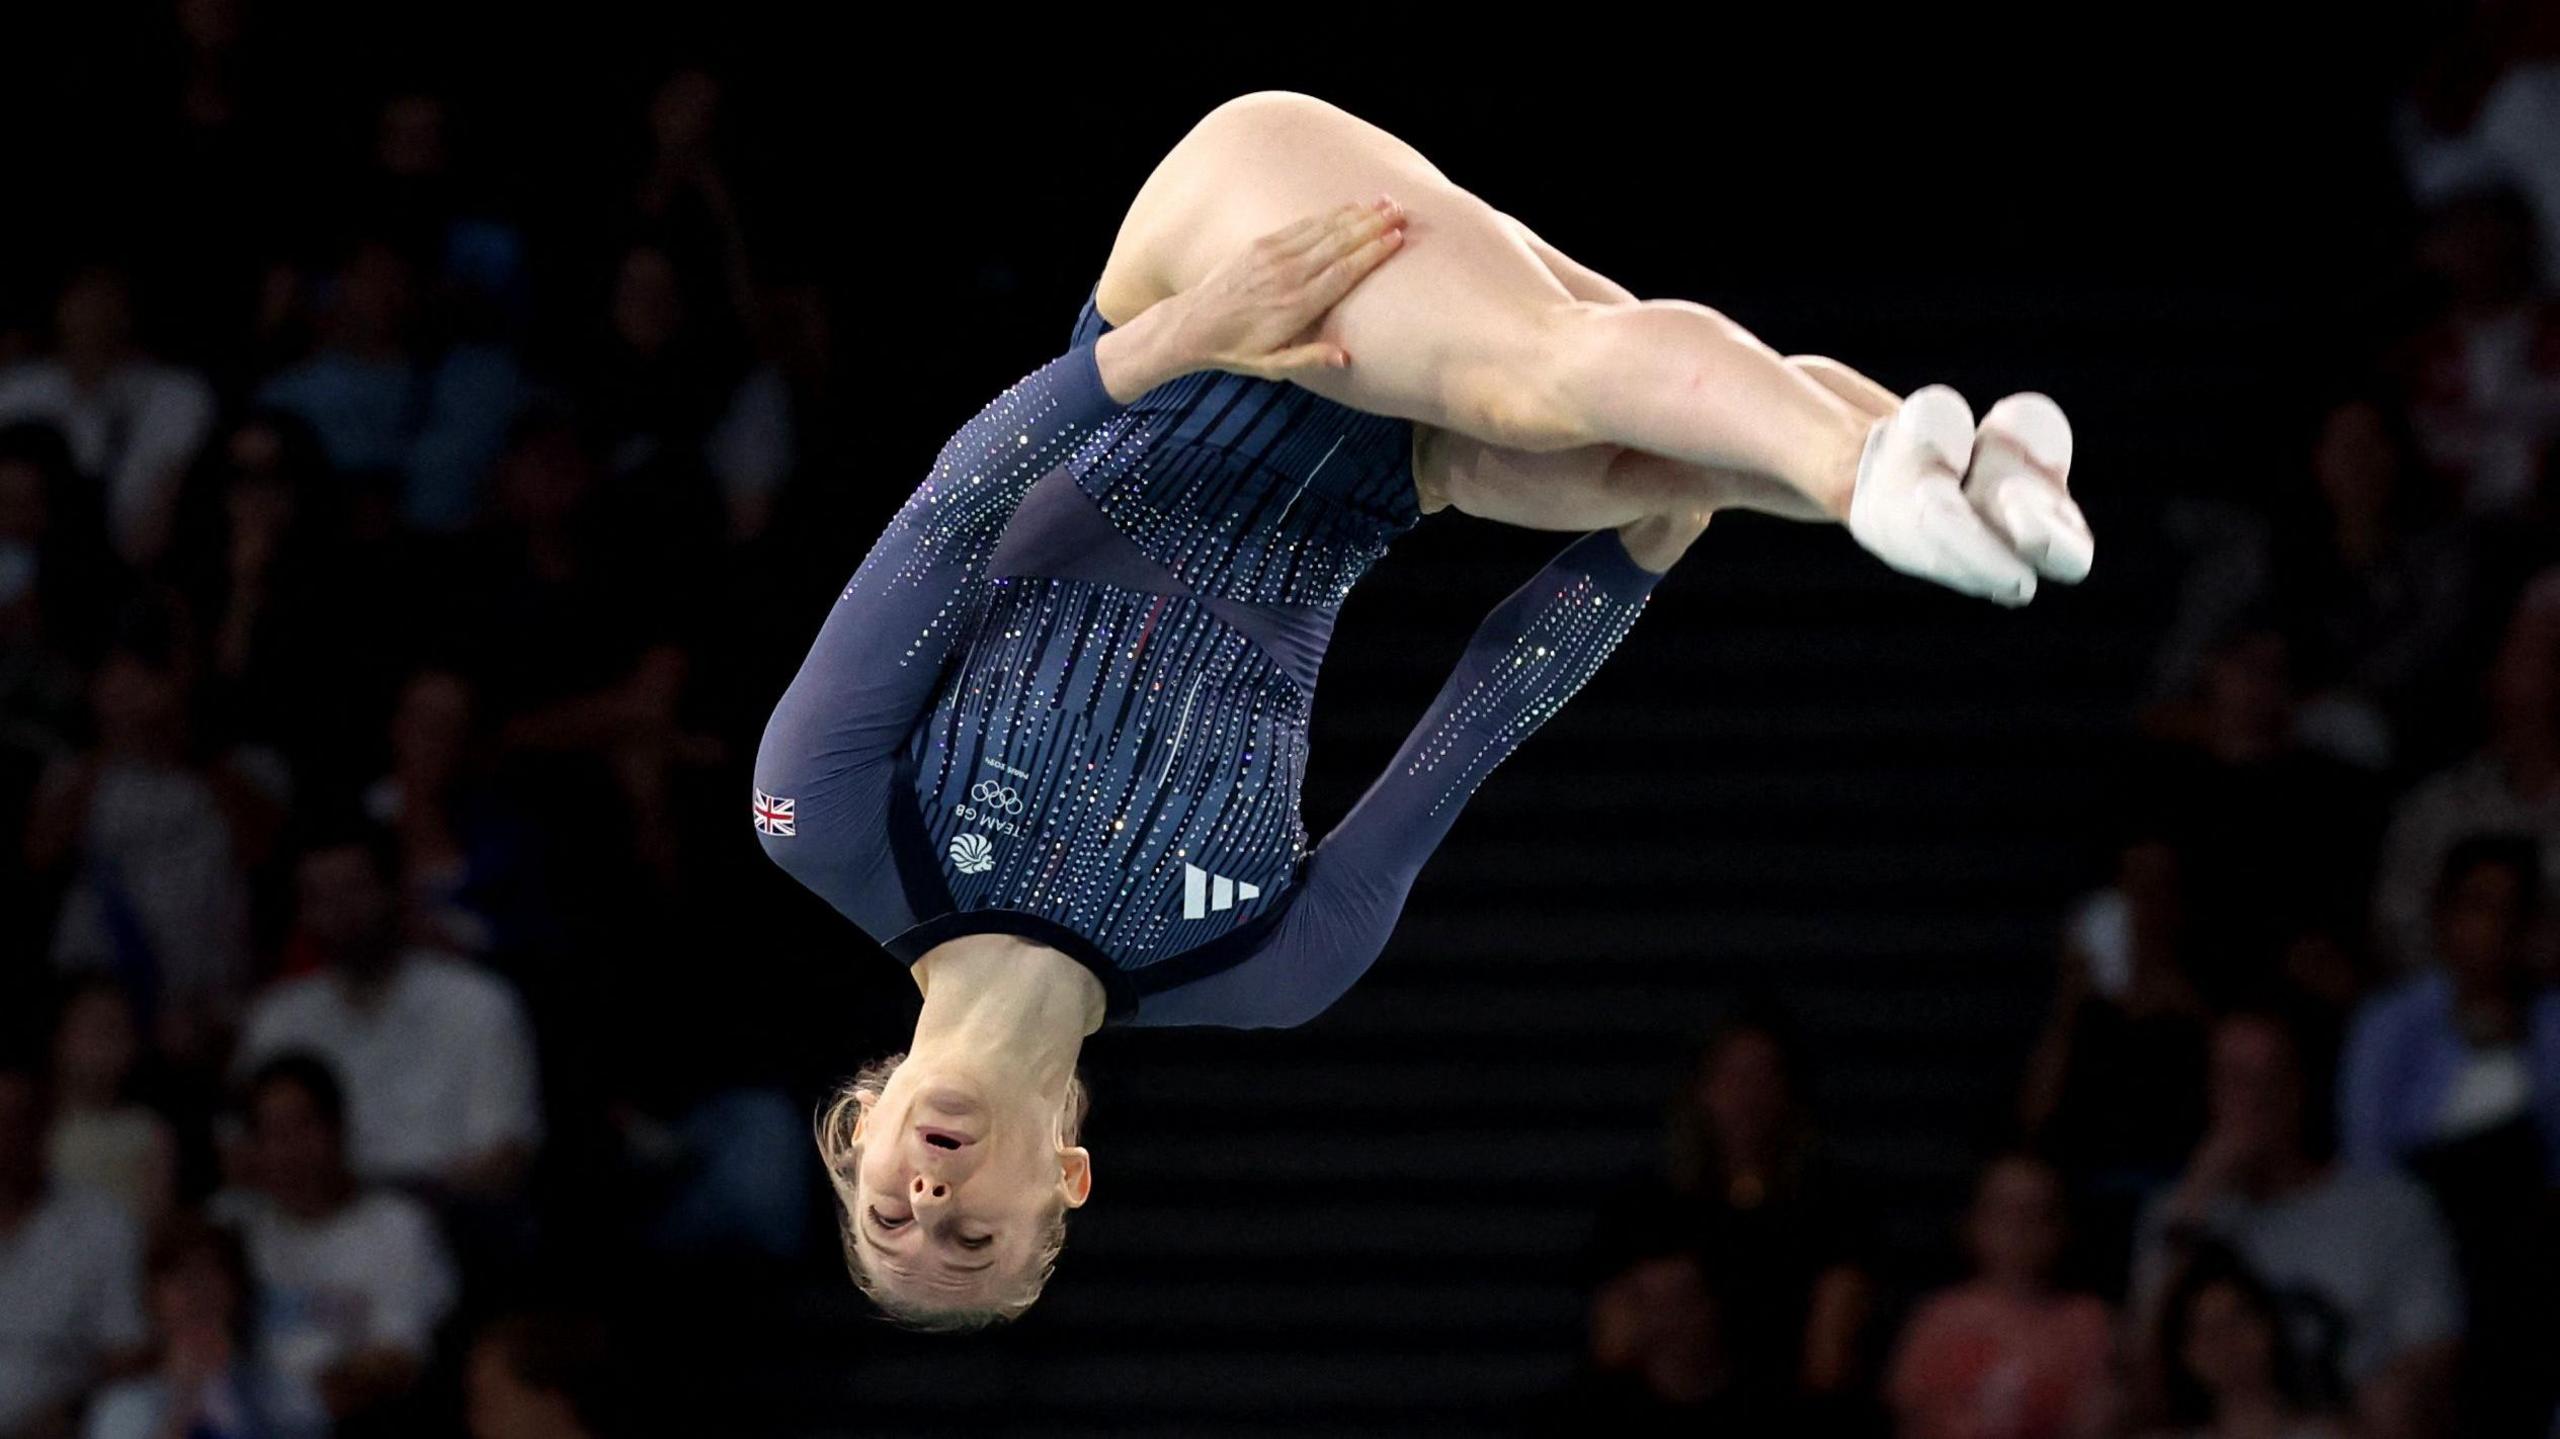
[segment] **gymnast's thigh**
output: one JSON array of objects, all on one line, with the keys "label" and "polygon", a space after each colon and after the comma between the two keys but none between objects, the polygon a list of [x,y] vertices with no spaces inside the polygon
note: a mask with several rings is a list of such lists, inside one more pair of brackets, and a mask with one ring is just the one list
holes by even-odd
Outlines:
[{"label": "gymnast's thigh", "polygon": [[1387,132],[1322,101],[1282,91],[1232,100],[1199,123],[1158,167],[1130,211],[1103,277],[1100,300],[1105,319],[1123,323],[1146,305],[1198,283],[1217,264],[1257,238],[1327,206],[1392,193],[1408,213],[1406,248],[1351,292],[1327,317],[1322,331],[1352,354],[1352,367],[1300,380],[1308,388],[1355,409],[1481,433],[1489,389],[1510,395],[1555,353],[1555,323],[1579,304],[1508,217],[1451,181],[1417,151]]}]

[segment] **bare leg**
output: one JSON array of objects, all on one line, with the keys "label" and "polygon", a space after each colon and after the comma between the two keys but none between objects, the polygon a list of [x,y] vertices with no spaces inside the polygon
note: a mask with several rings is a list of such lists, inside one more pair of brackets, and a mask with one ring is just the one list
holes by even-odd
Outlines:
[{"label": "bare leg", "polygon": [[1790,356],[1787,363],[1849,404],[1873,418],[1884,418],[1894,413],[1900,406],[1900,398],[1884,386],[1848,366],[1822,356]]},{"label": "bare leg", "polygon": [[[1417,440],[1416,471],[1422,481],[1427,508],[1456,507],[1463,513],[1530,528],[1569,530],[1657,521],[1646,532],[1678,531],[1682,521],[1732,507],[1793,519],[1822,521],[1836,518],[1781,481],[1745,469],[1703,466],[1639,450],[1602,445],[1540,455],[1496,446],[1449,432],[1425,430]],[[1633,292],[1555,248],[1513,216],[1503,220],[1575,300],[1608,305],[1640,304]],[[1871,420],[1891,416],[1901,402],[1891,391],[1848,366],[1820,356],[1792,356],[1783,361]]]},{"label": "bare leg", "polygon": [[[1640,451],[1572,451],[1544,456],[1491,448],[1469,439],[1429,431],[1417,444],[1417,469],[1428,500],[1515,524],[1570,527],[1589,510],[1649,509],[1654,518],[1620,527],[1630,546],[1649,545],[1667,567],[1718,508],[1747,508],[1801,520],[1833,518],[1798,491],[1772,478],[1745,470],[1708,468]],[[2047,399],[2013,395],[1982,418],[1963,493],[1997,536],[2039,572],[2071,582],[2086,573],[2092,549],[2088,531],[2064,492],[2070,447],[2067,423]],[[1823,356],[1792,356],[1785,362],[1875,422],[1890,419],[1902,409],[1902,399],[1861,373]],[[1576,300],[1604,304],[1637,304],[1631,291],[1555,249],[1513,217],[1504,220]],[[1978,570],[1957,586],[1997,597],[2021,596],[2033,591],[1991,582]],[[1892,558],[1944,582],[1952,578],[1938,564],[1911,565],[1908,552]]]},{"label": "bare leg", "polygon": [[[2087,530],[2062,488],[2069,429],[2049,400],[2026,396],[2024,443],[1982,489],[1980,514],[1965,489],[1977,431],[1970,408],[1952,391],[1930,386],[1900,405],[1873,383],[1831,362],[1790,363],[1724,315],[1685,300],[1643,301],[1570,261],[1549,264],[1533,234],[1457,185],[1397,137],[1312,97],[1268,91],[1219,106],[1154,171],[1126,218],[1100,285],[1099,308],[1115,323],[1200,281],[1226,254],[1300,213],[1337,201],[1393,193],[1408,219],[1401,256],[1343,299],[1320,327],[1321,338],[1351,354],[1351,367],[1308,375],[1296,383],[1352,407],[1523,455],[1593,451],[1567,470],[1596,474],[1598,489],[1570,513],[1514,522],[1598,528],[1614,499],[1701,484],[1676,467],[1721,472],[1728,500],[1801,517],[1843,520],[1860,545],[1901,571],[2014,606],[2033,597],[2037,567],[2066,580],[2086,571]],[[1701,511],[1693,496],[1672,510],[1647,506],[1644,518]]]},{"label": "bare leg", "polygon": [[1686,301],[1595,302],[1577,299],[1500,214],[1387,132],[1306,96],[1264,93],[1228,103],[1202,121],[1161,164],[1132,207],[1102,280],[1101,308],[1115,321],[1195,282],[1219,257],[1290,218],[1331,201],[1392,192],[1409,214],[1405,252],[1351,294],[1327,319],[1323,334],[1353,355],[1350,369],[1309,377],[1306,386],[1343,403],[1535,453],[1609,444],[1700,465],[1757,471],[1796,491],[1818,513],[1845,517],[1871,418],[1714,310]]},{"label": "bare leg", "polygon": [[[1744,508],[1794,519],[1821,521],[1836,518],[1784,483],[1752,471],[1702,467],[1630,450],[1600,470],[1605,488],[1657,497],[1666,514],[1690,507],[1688,496],[1709,509]],[[1554,247],[1513,216],[1503,219],[1576,300],[1607,304],[1640,304],[1635,293]],[[1784,361],[1872,420],[1890,417],[1902,402],[1892,391],[1841,362],[1820,356],[1790,356]],[[1498,510],[1524,498],[1516,488],[1529,482],[1516,460],[1492,486],[1479,486],[1473,500]],[[1556,527],[1570,528],[1570,516],[1554,513],[1555,502],[1546,501],[1547,519],[1564,521]],[[1569,483],[1577,472],[1568,466],[1556,478]],[[1530,524],[1494,512],[1483,517]]]},{"label": "bare leg", "polygon": [[[1977,513],[2019,557],[2047,576],[2072,582],[2086,574],[2093,552],[2087,526],[2066,496],[2071,445],[2067,423],[2049,399],[2021,394],[1996,404],[1979,425],[1963,492]],[[1799,492],[1771,478],[1746,471],[1708,469],[1638,452],[1624,452],[1591,477],[1575,475],[1569,465],[1552,480],[1558,485],[1594,484],[1616,503],[1633,494],[1658,504],[1669,522],[1698,509],[1749,508],[1796,519],[1831,519]],[[1469,494],[1471,511],[1508,519],[1506,511],[1526,507],[1548,511],[1541,519],[1559,519],[1560,501],[1527,494],[1539,482],[1525,456],[1513,455],[1506,463],[1479,466],[1487,475]],[[1785,362],[1873,420],[1889,419],[1901,410],[1902,399],[1858,371],[1822,356],[1792,356]],[[1633,293],[1550,246],[1518,220],[1504,219],[1576,300],[1615,304],[1636,303]],[[1460,476],[1433,476],[1442,486],[1465,487]]]}]

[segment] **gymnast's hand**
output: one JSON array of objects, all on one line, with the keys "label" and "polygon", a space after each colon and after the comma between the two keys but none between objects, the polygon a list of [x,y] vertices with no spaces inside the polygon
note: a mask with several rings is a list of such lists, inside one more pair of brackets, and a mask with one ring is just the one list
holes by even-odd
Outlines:
[{"label": "gymnast's hand", "polygon": [[1316,338],[1317,327],[1333,306],[1402,246],[1407,215],[1390,197],[1376,200],[1343,205],[1263,236],[1223,262],[1198,284],[1159,303],[1103,339],[1106,346],[1125,334],[1130,342],[1119,353],[1097,352],[1107,390],[1124,401],[1178,375],[1211,368],[1276,381],[1349,365],[1352,359],[1340,345]]}]

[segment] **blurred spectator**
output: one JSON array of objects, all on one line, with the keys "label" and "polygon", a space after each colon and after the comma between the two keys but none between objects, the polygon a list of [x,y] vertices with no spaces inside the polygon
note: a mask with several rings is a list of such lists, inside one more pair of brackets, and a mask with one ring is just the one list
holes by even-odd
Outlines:
[{"label": "blurred spectator", "polygon": [[2560,1234],[2553,1231],[2552,1185],[2560,1182],[2560,995],[2536,986],[2527,971],[2527,947],[2540,910],[2541,855],[2529,837],[2476,836],[2454,846],[2436,893],[2437,967],[2368,1002],[2357,1018],[2340,1079],[2343,1150],[2350,1161],[2377,1168],[2399,1165],[2416,1173],[2435,1194],[2457,1240],[2474,1338],[2466,1347],[2465,1418],[2475,1433],[2530,1433],[2524,1419],[2547,1405],[2555,1387],[2545,1342],[2560,1323]]},{"label": "blurred spectator", "polygon": [[308,1052],[280,1055],[263,1065],[246,1085],[248,1186],[216,1196],[212,1213],[241,1230],[261,1295],[258,1348],[261,1360],[284,1377],[291,1397],[282,1418],[297,1424],[340,1422],[396,1403],[411,1389],[432,1352],[434,1334],[455,1304],[456,1282],[431,1216],[418,1202],[394,1191],[362,1188],[345,1161],[345,1108],[337,1081],[324,1061]]},{"label": "blurred spectator", "polygon": [[2059,1289],[2054,1279],[2066,1238],[2063,1186],[2058,1172],[2039,1158],[2016,1153],[1993,1161],[1982,1174],[1964,1232],[1976,1267],[1973,1280],[1927,1298],[1902,1334],[1886,1390],[1901,1439],[2063,1439],[2104,1433],[2111,1416],[2111,1316],[2100,1299]]},{"label": "blurred spectator", "polygon": [[55,1029],[53,1055],[54,1112],[49,1144],[50,1171],[57,1180],[82,1185],[118,1200],[145,1230],[160,1221],[174,1201],[177,1170],[176,1139],[168,1122],[157,1111],[134,1100],[133,1083],[141,1052],[141,1038],[130,998],[119,982],[101,975],[78,982],[61,1007]]},{"label": "blurred spectator", "polygon": [[[2380,796],[2372,776],[2306,744],[2291,647],[2279,629],[2259,624],[2228,635],[2215,647],[2194,700],[2155,711],[2149,726],[2165,744],[2132,769],[2134,788],[2120,798],[2139,827],[2173,835],[2178,846],[2188,935],[2216,946],[2187,972],[2217,1004],[2311,960],[2338,969],[2334,944],[2325,954],[2313,939],[2360,934]],[[2293,976],[2337,997],[2353,983],[2334,975]]]},{"label": "blurred spectator", "polygon": [[134,1222],[109,1198],[48,1180],[44,1160],[45,1115],[38,1081],[27,1069],[0,1068],[0,1435],[12,1439],[65,1432],[80,1399],[96,1379],[135,1360],[147,1336],[139,1298],[140,1243]]},{"label": "blurred spectator", "polygon": [[[2182,1258],[2205,1238],[2228,1245],[2280,1293],[2291,1340],[2351,1394],[2362,1425],[2376,1437],[2440,1433],[2463,1326],[2462,1301],[2449,1234],[2424,1190],[2400,1177],[2339,1167],[2324,1157],[2325,1128],[2311,1110],[2328,1092],[2326,1068],[2315,1065],[2296,1026],[2273,1014],[2243,1011],[2225,1018],[2215,1028],[2209,1066],[2209,1126],[2183,1178],[2144,1214],[2135,1262],[2137,1306],[2144,1332],[2154,1329]],[[2145,1357],[2150,1372],[2161,1374],[2172,1357],[2155,1351]]]},{"label": "blurred spectator", "polygon": [[379,110],[373,163],[349,203],[363,218],[369,238],[353,247],[338,268],[320,307],[317,350],[278,372],[257,393],[260,401],[302,416],[319,430],[331,463],[355,484],[373,514],[392,501],[401,517],[422,532],[448,534],[466,527],[481,500],[481,484],[530,388],[514,344],[525,302],[526,241],[513,226],[493,216],[457,175],[451,163],[451,109],[438,94],[409,91],[387,97]]},{"label": "blurred spectator", "polygon": [[2167,1366],[2167,1416],[2175,1426],[2162,1439],[2345,1439],[2348,1431],[2316,1396],[2316,1388],[2290,1343],[2278,1297],[2227,1250],[2208,1245],[2185,1262],[2162,1304],[2158,1334],[2151,1344]]},{"label": "blurred spectator", "polygon": [[325,1429],[287,1419],[294,1403],[280,1376],[252,1357],[252,1287],[242,1243],[238,1235],[191,1216],[179,1216],[155,1233],[147,1262],[148,1292],[158,1350],[156,1371],[110,1386],[90,1406],[83,1439],[320,1439]]},{"label": "blurred spectator", "polygon": [[[2204,1119],[2203,1076],[2209,1013],[2191,978],[2194,948],[2180,854],[2167,838],[2140,837],[2121,850],[2114,884],[2081,904],[2065,937],[2055,1001],[2031,1059],[2021,1102],[2022,1125],[2080,1191],[2102,1253],[2119,1269],[2141,1200],[2176,1175]],[[2122,1275],[2104,1276],[2111,1289]]]},{"label": "blurred spectator", "polygon": [[2311,457],[2319,514],[2277,527],[2279,596],[2300,655],[2309,699],[2300,725],[2317,746],[2341,759],[2375,768],[2396,763],[2439,686],[2458,677],[2446,666],[2465,658],[2455,640],[2466,615],[2472,564],[2468,548],[2421,470],[2413,440],[2395,410],[2368,396],[2336,405],[2322,417]]},{"label": "blurred spectator", "polygon": [[2172,535],[2189,552],[2178,619],[2158,658],[2155,682],[2164,697],[2191,693],[2205,680],[2219,640],[2263,624],[2285,635],[2303,697],[2289,721],[2295,739],[2311,750],[2368,771],[2395,765],[2414,747],[2432,742],[2438,686],[2457,679],[2468,656],[2457,643],[2473,590],[2474,557],[2448,499],[2423,466],[2402,412],[2379,394],[2357,394],[2323,410],[2307,445],[2307,481],[2278,497],[2272,516],[2189,502]]},{"label": "blurred spectator", "polygon": [[2464,506],[2472,515],[2513,515],[2533,500],[2542,453],[2560,431],[2560,314],[2536,288],[2539,263],[2532,211],[2523,198],[2504,188],[2469,193],[2442,205],[2432,217],[2417,252],[2421,269],[2441,290],[2442,308],[2409,355],[2416,431],[2430,463],[2459,478]]},{"label": "blurred spectator", "polygon": [[462,212],[472,204],[454,160],[454,109],[445,97],[426,88],[405,87],[383,98],[376,113],[371,162],[356,189],[371,232],[379,235],[422,273],[439,274],[469,243],[454,233]]},{"label": "blurred spectator", "polygon": [[485,502],[485,478],[503,454],[507,433],[532,398],[532,383],[498,331],[502,322],[485,314],[496,301],[474,293],[457,298],[451,317],[456,329],[424,377],[424,412],[407,456],[401,501],[401,518],[421,534],[459,534],[478,516]]},{"label": "blurred spectator", "polygon": [[500,473],[500,514],[480,538],[461,603],[475,681],[487,704],[509,717],[501,734],[525,784],[545,787],[549,803],[620,808],[618,823],[595,818],[588,828],[626,835],[633,857],[660,881],[675,887],[677,843],[670,790],[676,766],[715,754],[682,727],[681,705],[690,668],[683,596],[666,578],[689,567],[661,564],[675,538],[603,493],[594,460],[576,426],[561,414],[537,412],[520,424]]},{"label": "blurred spectator", "polygon": [[693,332],[676,263],[664,250],[645,245],[632,248],[622,257],[609,302],[609,331],[596,369],[593,410],[606,435],[606,461],[615,475],[651,474],[665,481],[696,474],[704,461],[704,448],[711,426],[720,418],[733,367]]},{"label": "blurred spectator", "polygon": [[388,497],[406,457],[421,401],[421,376],[409,344],[414,282],[412,266],[394,246],[373,239],[354,246],[336,269],[322,311],[319,346],[312,354],[266,381],[256,392],[257,403],[295,415],[314,429],[333,468],[371,497]]},{"label": "blurred spectator", "polygon": [[748,541],[763,534],[783,486],[792,476],[812,430],[824,424],[828,337],[824,309],[816,292],[806,285],[768,288],[760,310],[758,362],[735,391],[707,443],[705,453],[729,514],[731,539]]},{"label": "blurred spectator", "polygon": [[635,1210],[644,1218],[644,1242],[665,1254],[735,1258],[753,1255],[785,1263],[801,1252],[808,1233],[812,1173],[807,1158],[807,1120],[781,1091],[740,1084],[723,1088],[683,1108],[670,1123],[629,1102],[614,1105],[611,1117],[634,1177]]},{"label": "blurred spectator", "polygon": [[207,438],[213,421],[214,395],[203,377],[156,361],[135,346],[131,295],[122,274],[100,266],[79,272],[64,288],[55,309],[56,347],[51,357],[0,370],[0,423],[38,419],[63,431],[80,472],[98,483],[117,549],[131,563],[146,564],[160,557],[168,543],[180,479]]},{"label": "blurred spectator", "polygon": [[614,1431],[599,1418],[609,1403],[614,1376],[609,1341],[602,1325],[588,1316],[556,1313],[524,1313],[504,1316],[482,1328],[470,1351],[466,1374],[470,1439],[598,1439]]},{"label": "blurred spectator", "polygon": [[272,826],[272,801],[228,764],[204,765],[190,753],[187,719],[189,687],[182,659],[160,646],[125,644],[110,652],[89,686],[96,740],[89,750],[51,764],[38,784],[28,823],[25,852],[32,870],[68,881],[53,947],[56,962],[67,969],[103,969],[121,978],[150,1015],[159,1046],[177,1063],[208,1055],[215,1035],[234,1022],[247,985],[247,862]]},{"label": "blurred spectator", "polygon": [[2551,142],[2560,131],[2560,11],[2538,0],[2484,0],[2462,9],[2462,23],[2432,57],[2397,117],[2398,141],[2411,189],[2421,201],[2437,202],[2490,183],[2512,186],[2530,202],[2539,226],[2545,285],[2560,289],[2560,152]]},{"label": "blurred spectator", "polygon": [[423,348],[422,410],[403,462],[402,518],[418,530],[449,535],[465,528],[481,502],[481,483],[502,450],[507,428],[527,399],[529,382],[512,346],[525,302],[525,239],[514,226],[491,215],[485,196],[476,195],[454,160],[454,109],[440,94],[414,91],[392,95],[381,106],[373,164],[361,203],[381,234],[428,284],[431,317],[442,329]]},{"label": "blurred spectator", "polygon": [[75,730],[82,704],[80,665],[91,659],[109,578],[106,557],[84,515],[67,445],[53,428],[30,423],[0,427],[0,745],[34,754],[53,747]]},{"label": "blurred spectator", "polygon": [[2476,836],[2457,843],[2447,856],[2435,894],[2436,966],[2369,1000],[2357,1017],[2341,1073],[2341,1140],[2347,1160],[2376,1168],[2409,1163],[2507,1131],[2513,1138],[2500,1146],[2516,1156],[2493,1187],[2528,1190],[2545,1179],[2560,1183],[2560,995],[2538,988],[2528,970],[2529,946],[2539,914],[2543,859],[2531,837]]},{"label": "blurred spectator", "polygon": [[363,794],[366,817],[397,837],[406,902],[418,943],[458,954],[484,955],[498,942],[504,907],[520,897],[511,892],[522,882],[530,842],[486,784],[487,753],[477,691],[468,678],[451,670],[431,669],[415,672],[401,688],[389,726],[390,767]]},{"label": "blurred spectator", "polygon": [[1722,1333],[1721,1343],[1744,1373],[1787,1377],[1807,1395],[1850,1405],[1873,1371],[1868,1343],[1875,1289],[1864,1255],[1863,1223],[1818,1145],[1793,1048],[1773,1021],[1740,1017],[1722,1024],[1702,1048],[1689,1084],[1673,1101],[1665,1167],[1629,1185],[1605,1208],[1596,1239],[1604,1272],[1619,1272],[1627,1255],[1691,1252],[1728,1313],[1748,1317]]},{"label": "blurred spectator", "polygon": [[646,238],[671,263],[680,288],[679,303],[694,319],[705,345],[716,350],[735,350],[740,327],[754,311],[753,271],[731,188],[717,151],[723,89],[718,79],[703,68],[686,66],[669,73],[650,98],[647,114],[651,151],[633,195],[634,216]]},{"label": "blurred spectator", "polygon": [[1711,1285],[1694,1253],[1667,1253],[1639,1258],[1600,1284],[1591,1301],[1584,1363],[1571,1387],[1533,1418],[1529,1431],[1537,1434],[1655,1436],[1777,1432],[1786,1419],[1783,1391],[1766,1371],[1756,1371],[1736,1358],[1728,1340],[1751,1321]]},{"label": "blurred spectator", "polygon": [[465,961],[405,944],[395,856],[389,837],[368,830],[317,838],[298,856],[298,940],[321,971],[282,982],[258,1000],[245,1027],[236,1064],[246,1070],[292,1052],[316,1052],[344,1079],[354,1171],[369,1181],[419,1186],[438,1194],[503,1197],[519,1190],[542,1129],[531,1027],[515,994],[505,982]]},{"label": "blurred spectator", "polygon": [[2417,785],[2399,802],[2386,833],[2374,894],[2374,921],[2387,958],[2404,971],[2427,962],[2435,937],[2430,900],[2452,849],[2465,836],[2492,831],[2531,835],[2541,846],[2545,885],[2560,876],[2560,758],[2560,570],[2539,579],[2514,608],[2488,679],[2487,740],[2475,756]]},{"label": "blurred spectator", "polygon": [[180,578],[203,631],[207,663],[202,728],[267,755],[267,762],[301,791],[346,762],[339,753],[361,701],[370,700],[365,649],[387,638],[356,623],[367,607],[338,597],[361,590],[357,567],[349,564],[344,495],[338,494],[312,431],[294,416],[271,411],[253,413],[234,427],[190,495],[187,535],[178,555]]}]

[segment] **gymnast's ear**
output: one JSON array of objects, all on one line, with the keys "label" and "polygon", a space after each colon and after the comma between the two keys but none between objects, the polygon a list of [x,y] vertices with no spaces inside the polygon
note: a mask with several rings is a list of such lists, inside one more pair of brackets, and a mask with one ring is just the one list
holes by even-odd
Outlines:
[{"label": "gymnast's ear", "polygon": [[1063,1203],[1070,1209],[1083,1207],[1089,1197],[1092,1182],[1089,1152],[1082,1147],[1061,1145],[1058,1150],[1061,1167],[1059,1190]]},{"label": "gymnast's ear", "polygon": [[850,1096],[857,1107],[852,1128],[848,1137],[849,1142],[858,1144],[862,1141],[869,1116],[880,1096],[876,1091],[865,1088],[854,1090]]}]

